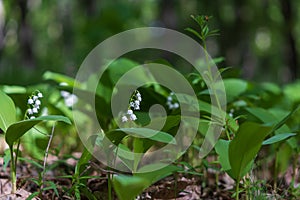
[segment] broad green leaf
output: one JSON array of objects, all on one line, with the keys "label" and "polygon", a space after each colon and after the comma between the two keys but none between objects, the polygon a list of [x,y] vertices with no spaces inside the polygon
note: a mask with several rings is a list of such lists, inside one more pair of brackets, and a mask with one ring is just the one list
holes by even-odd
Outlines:
[{"label": "broad green leaf", "polygon": [[59,121],[64,122],[68,124],[71,124],[70,120],[67,118],[63,116],[51,115],[47,116],[43,116],[33,119],[31,119],[20,121],[10,125],[7,130],[5,135],[5,139],[8,145],[11,146],[12,146],[14,142],[15,142],[21,137],[29,130],[37,124],[43,121]]},{"label": "broad green leaf", "polygon": [[[289,113],[289,115],[280,121],[280,119],[279,119],[266,109],[260,108],[254,107],[256,108],[246,108],[247,111],[256,117],[261,121],[264,123],[273,124],[277,123],[278,124],[273,130],[277,130],[277,134],[278,133],[283,133],[290,132],[290,129],[285,125],[284,124],[289,117],[290,115]],[[277,129],[281,128],[282,129],[278,130]]]},{"label": "broad green leaf", "polygon": [[274,128],[274,130],[281,128],[292,115],[300,109],[300,105],[297,106],[299,107],[297,107],[293,110],[287,115],[282,119],[279,121],[279,124],[278,122]]},{"label": "broad green leaf", "polygon": [[[122,58],[117,60],[110,64],[108,68],[109,76],[111,80],[113,85],[114,85],[126,74],[127,77],[126,78],[127,81],[126,84],[131,85],[136,85],[139,83],[151,82],[155,82],[155,80],[151,74],[143,68],[134,68],[140,65],[139,64],[129,59]],[[134,70],[131,72],[133,73],[127,74],[126,73],[130,70]]]},{"label": "broad green leaf", "polygon": [[230,162],[229,163],[229,158],[228,154],[230,141],[220,139],[217,143],[216,142],[215,149],[216,151],[219,156],[219,161],[222,167],[222,170],[226,171],[231,169]]},{"label": "broad green leaf", "polygon": [[[262,108],[247,108],[246,110],[255,116],[263,122],[265,123],[272,124],[276,124],[273,128],[273,132],[274,130],[276,134],[279,134],[291,132],[290,128],[285,124],[288,119],[296,112],[300,109],[300,106],[297,107],[284,117],[280,119],[278,119],[278,117],[273,115],[271,111],[270,113],[269,111]],[[289,138],[287,141],[289,145],[293,148],[297,148],[297,140],[294,138]]]},{"label": "broad green leaf", "polygon": [[77,82],[76,83],[75,79],[68,76],[62,74],[56,73],[50,71],[46,71],[43,75],[43,79],[48,80],[52,80],[58,83],[66,83],[70,86],[72,87],[75,86],[75,82],[77,86],[79,86]]},{"label": "broad green leaf", "polygon": [[133,175],[136,176],[144,178],[148,180],[149,180],[150,184],[152,184],[174,173],[175,172],[183,171],[184,170],[183,168],[178,166],[172,165],[165,166],[165,164],[159,163],[155,163],[157,164],[152,164],[146,165],[140,168],[136,174]]},{"label": "broad green leaf", "polygon": [[45,155],[45,150],[49,141],[49,138],[47,134],[47,128],[43,126],[38,126],[37,124],[36,129],[31,129],[27,132],[28,134],[23,135],[22,138],[22,144],[26,150],[26,153],[32,158],[40,160],[43,160]]},{"label": "broad green leaf", "polygon": [[265,137],[272,132],[273,127],[268,126],[255,123],[251,122],[245,122],[240,126],[238,131],[234,139],[230,142],[229,149],[229,160],[231,168],[233,178],[239,181],[242,176],[243,171],[256,156],[260,148]]},{"label": "broad green leaf", "polygon": [[298,106],[284,117],[282,119],[282,117],[280,118],[274,115],[274,109],[273,111],[269,111],[265,109],[261,108],[246,108],[247,111],[265,123],[277,123],[275,127],[274,125],[274,130],[281,128],[281,131],[285,131],[288,132],[289,130],[289,128],[285,125],[284,125],[289,118],[296,112],[300,109],[300,106]]},{"label": "broad green leaf", "polygon": [[133,149],[135,154],[134,155],[134,166],[133,170],[136,171],[138,167],[140,161],[143,155],[141,154],[144,153],[149,149],[147,148],[146,150],[146,147],[144,143],[145,140],[140,138],[134,138],[133,145]]},{"label": "broad green leaf", "polygon": [[299,104],[300,98],[300,92],[299,94],[300,88],[300,82],[299,80],[293,83],[291,83],[287,85],[286,84],[283,90],[285,95],[291,102],[296,103],[298,102]]},{"label": "broad green leaf", "polygon": [[274,136],[269,138],[263,142],[263,145],[268,145],[272,144],[286,140],[291,137],[297,135],[294,133],[284,133],[275,135]]},{"label": "broad green leaf", "polygon": [[250,108],[246,108],[246,110],[254,116],[256,117],[264,123],[271,123],[277,121],[277,118],[272,114],[265,109],[263,108],[255,107],[251,108],[253,107]]},{"label": "broad green leaf", "polygon": [[6,132],[8,127],[12,124],[16,122],[16,109],[13,100],[7,95],[4,92],[0,91],[0,129],[1,129],[5,132]]},{"label": "broad green leaf", "polygon": [[134,165],[135,159],[134,153],[125,145],[121,143],[118,146],[118,148],[114,149],[114,153],[117,154],[116,156],[121,159],[123,164],[129,169],[134,169]]},{"label": "broad green leaf", "polygon": [[280,95],[281,94],[281,90],[279,86],[274,83],[268,82],[264,82],[266,83],[262,83],[261,86],[263,89],[276,95]]},{"label": "broad green leaf", "polygon": [[[120,200],[131,200],[141,193],[141,192],[152,184],[168,176],[177,171],[182,171],[183,169],[182,168],[177,166],[171,165],[165,167],[161,167],[165,165],[161,164],[151,164],[143,167],[139,169],[138,173],[134,174],[133,176],[129,176],[121,175],[114,176],[113,181],[114,190],[116,191],[117,195]],[[143,173],[146,171],[150,171],[151,172]],[[159,169],[160,170],[155,170],[155,169]]]},{"label": "broad green leaf", "polygon": [[226,92],[227,102],[231,102],[232,101],[247,90],[248,86],[248,83],[245,81],[240,79],[236,79],[230,78],[232,79],[227,79],[223,80],[223,81],[225,88]]},{"label": "broad green leaf", "polygon": [[152,183],[148,180],[144,178],[136,176],[116,175],[113,178],[113,182],[114,190],[116,191],[117,195],[120,200],[132,200],[145,189]]},{"label": "broad green leaf", "polygon": [[168,131],[173,128],[177,126],[181,123],[181,116],[177,115],[169,115],[166,117],[156,117],[153,119],[151,119],[151,124],[160,124],[165,121],[165,125],[164,123],[162,130],[164,131]]},{"label": "broad green leaf", "polygon": [[129,133],[133,135],[138,137],[151,139],[151,140],[159,142],[167,143],[176,144],[176,142],[173,136],[165,132],[160,131],[146,128],[122,128],[120,129],[116,129],[116,131],[120,131],[124,132],[128,134]]},{"label": "broad green leaf", "polygon": [[201,118],[199,123],[198,130],[204,137],[207,133],[211,122],[212,121],[207,120],[203,120]]},{"label": "broad green leaf", "polygon": [[112,130],[108,132],[105,133],[106,137],[114,144],[118,146],[119,144],[122,140],[127,134],[122,131],[117,129],[118,130]]},{"label": "broad green leaf", "polygon": [[3,91],[7,94],[23,94],[27,92],[26,88],[21,86],[11,85],[4,85],[2,88]]}]

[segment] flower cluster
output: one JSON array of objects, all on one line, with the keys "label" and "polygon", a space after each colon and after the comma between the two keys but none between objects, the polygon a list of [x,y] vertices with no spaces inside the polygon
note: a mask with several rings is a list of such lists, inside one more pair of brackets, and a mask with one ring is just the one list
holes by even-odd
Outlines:
[{"label": "flower cluster", "polygon": [[175,94],[172,92],[171,92],[167,98],[167,100],[166,104],[170,110],[176,109],[179,108],[179,104],[176,99],[174,99]]},{"label": "flower cluster", "polygon": [[35,118],[39,111],[41,104],[40,98],[44,97],[43,96],[41,92],[37,91],[33,92],[31,96],[29,98],[27,102],[28,106],[27,112],[26,113],[28,118],[33,119]]},{"label": "flower cluster", "polygon": [[133,110],[140,110],[140,104],[142,100],[142,98],[140,92],[136,90],[132,96],[130,100],[128,109],[126,114],[122,116],[121,120],[123,121],[121,122],[127,122],[128,120],[133,121],[135,121],[137,118],[135,114],[134,115]]},{"label": "flower cluster", "polygon": [[[65,91],[61,91],[61,93],[60,91],[61,95],[64,99],[65,104],[67,107],[71,107],[78,102],[78,97],[76,95],[69,93],[71,92]],[[60,83],[60,86],[68,86],[68,84],[64,82]]]}]

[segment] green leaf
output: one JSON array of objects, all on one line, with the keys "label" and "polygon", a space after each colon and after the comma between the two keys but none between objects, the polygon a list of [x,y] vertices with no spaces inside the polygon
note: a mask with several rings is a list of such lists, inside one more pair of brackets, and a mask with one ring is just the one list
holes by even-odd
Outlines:
[{"label": "green leaf", "polygon": [[281,128],[292,115],[300,109],[300,105],[299,105],[287,115],[280,121],[279,120],[279,124],[278,122],[274,128],[274,130]]},{"label": "green leaf", "polygon": [[135,176],[142,177],[145,179],[149,180],[150,184],[152,184],[170,175],[175,172],[183,171],[184,170],[183,168],[178,166],[172,165],[165,166],[165,164],[159,163],[155,163],[157,164],[152,164],[146,165],[140,168],[136,174],[133,175]]},{"label": "green leaf", "polygon": [[282,128],[276,132],[279,133],[290,132],[290,129],[285,125],[284,124],[288,118],[289,118],[291,114],[288,115],[280,121],[280,119],[279,119],[270,112],[268,110],[261,108],[246,108],[247,111],[256,117],[261,121],[264,123],[273,124],[277,123],[276,127],[275,125],[273,129],[273,130],[277,130],[278,129],[282,126]]},{"label": "green leaf", "polygon": [[130,74],[127,74],[126,80],[127,80],[126,84],[131,85],[136,85],[139,83],[151,82],[155,81],[155,80],[148,71],[143,68],[134,68],[140,65],[139,64],[129,59],[121,58],[122,59],[118,59],[109,65],[108,70],[110,79],[113,85],[115,85],[129,70],[133,70],[134,73]]},{"label": "green leaf", "polygon": [[31,194],[25,199],[30,200],[31,200],[36,197],[40,194],[40,191],[36,191],[38,192],[35,192]]},{"label": "green leaf", "polygon": [[297,107],[289,113],[284,117],[282,119],[278,119],[278,117],[272,114],[272,111],[269,111],[262,108],[246,108],[247,111],[265,123],[273,123],[277,122],[276,126],[274,126],[273,130],[276,130],[282,127],[283,128],[282,131],[287,131],[290,129],[286,126],[284,126],[284,125],[289,118],[296,112],[300,109],[300,105]]},{"label": "green leaf", "polygon": [[245,81],[240,79],[236,79],[230,78],[232,79],[227,79],[223,80],[223,81],[225,88],[226,92],[227,102],[231,102],[232,101],[236,98],[240,96],[242,93],[246,92],[246,91],[248,87],[248,83]]},{"label": "green leaf", "polygon": [[113,182],[114,190],[116,191],[117,195],[120,200],[131,200],[133,199],[151,184],[151,182],[146,179],[141,177],[133,176],[118,175],[113,177]]},{"label": "green leaf", "polygon": [[[280,119],[278,119],[278,117],[274,115],[270,112],[269,111],[262,108],[247,108],[246,110],[255,116],[263,122],[265,123],[272,124],[276,124],[273,128],[272,132],[275,131],[275,134],[280,134],[284,133],[291,132],[290,128],[285,124],[288,119],[296,112],[300,109],[300,105],[297,107],[284,117]],[[293,148],[297,148],[297,141],[295,138],[291,138],[287,140],[288,144]]]},{"label": "green leaf", "polygon": [[68,76],[62,74],[56,73],[50,71],[46,71],[43,75],[43,79],[48,80],[52,80],[58,83],[67,83],[69,87],[70,85],[71,87],[75,86],[75,82],[77,87],[78,86],[79,86],[77,82],[72,78]]},{"label": "green leaf", "polygon": [[33,164],[31,165],[37,168],[42,169],[43,169],[43,165],[40,164],[36,161],[31,158],[30,159],[28,158],[19,157],[18,160],[23,161],[29,164]]},{"label": "green leaf", "polygon": [[280,95],[281,93],[281,89],[277,84],[269,82],[264,82],[266,83],[262,83],[261,86],[263,89],[267,91],[276,95]]},{"label": "green leaf", "polygon": [[230,162],[229,163],[229,158],[228,154],[230,141],[220,139],[217,143],[216,142],[215,149],[216,151],[219,156],[219,161],[222,167],[222,170],[226,171],[231,169]]},{"label": "green leaf", "polygon": [[269,138],[263,142],[263,145],[268,145],[283,141],[291,137],[297,135],[294,133],[281,133],[283,134],[278,134],[270,138]]},{"label": "green leaf", "polygon": [[59,121],[64,122],[68,124],[71,124],[71,121],[67,118],[63,116],[53,115],[49,115],[47,116],[43,116],[33,119],[23,120],[10,125],[7,130],[5,135],[5,139],[8,145],[11,146],[12,146],[14,142],[15,142],[21,137],[29,130],[34,126],[39,123],[43,121]]},{"label": "green leaf", "polygon": [[116,131],[121,131],[123,132],[133,134],[131,135],[143,138],[147,138],[150,139],[154,141],[166,143],[176,144],[176,142],[173,136],[165,132],[160,131],[146,128],[122,128],[120,129],[116,129]]},{"label": "green leaf", "polygon": [[54,190],[54,193],[57,194],[55,195],[59,197],[59,194],[57,188],[57,184],[56,184],[52,181],[48,181],[45,183],[49,185],[49,186],[45,188],[43,188],[44,191],[48,190],[52,190],[50,189]]},{"label": "green leaf", "polygon": [[22,136],[22,144],[26,150],[26,154],[27,152],[29,156],[34,159],[43,160],[45,155],[45,150],[49,141],[49,138],[47,134],[47,128],[43,126],[39,126],[37,125],[36,129],[30,129],[26,134]]},{"label": "green leaf", "polygon": [[4,92],[0,91],[0,129],[1,129],[5,132],[6,132],[8,127],[12,124],[16,122],[16,109],[13,100],[7,95]]},{"label": "green leaf", "polygon": [[75,167],[75,171],[74,176],[73,176],[75,180],[79,178],[80,174],[85,170],[85,167],[89,162],[92,157],[92,155],[85,147],[83,151],[83,152],[80,158]]},{"label": "green leaf", "polygon": [[192,33],[193,34],[197,37],[202,40],[202,38],[198,32],[191,28],[186,28],[185,30]]},{"label": "green leaf", "polygon": [[133,171],[136,171],[138,167],[140,161],[143,155],[138,153],[145,153],[148,149],[144,148],[146,147],[144,141],[146,140],[139,138],[134,138],[133,145],[133,149],[135,154],[134,155],[134,166]]},{"label": "green leaf", "polygon": [[3,92],[5,92],[7,94],[23,94],[27,92],[26,88],[21,86],[11,85],[4,85],[2,88]]},{"label": "green leaf", "polygon": [[233,178],[239,181],[243,174],[244,169],[247,167],[256,156],[260,148],[265,137],[272,132],[273,127],[263,125],[251,122],[245,122],[240,126],[238,131],[234,139],[230,142],[229,149],[229,160],[231,168]]},{"label": "green leaf", "polygon": [[[113,181],[114,190],[116,191],[117,195],[120,200],[131,200],[133,199],[152,184],[170,175],[175,172],[184,170],[182,168],[174,165],[169,165],[165,167],[160,167],[165,165],[163,164],[151,164],[143,167],[139,169],[138,173],[134,174],[133,176],[129,176],[121,175],[114,176]],[[152,171],[152,169],[157,169],[160,168],[159,170]],[[143,173],[146,171],[151,171],[149,172]]]}]

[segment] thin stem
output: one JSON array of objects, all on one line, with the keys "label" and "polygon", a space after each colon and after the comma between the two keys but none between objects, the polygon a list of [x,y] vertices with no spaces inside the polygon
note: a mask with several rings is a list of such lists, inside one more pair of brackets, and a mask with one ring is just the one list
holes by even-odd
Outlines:
[{"label": "thin stem", "polygon": [[20,143],[20,139],[18,139],[17,147],[16,151],[16,155],[15,159],[14,163],[15,161],[15,166],[17,166],[17,159],[19,152]]},{"label": "thin stem", "polygon": [[175,171],[174,176],[175,180],[174,191],[174,195],[175,199],[176,199],[178,191],[178,175]]},{"label": "thin stem", "polygon": [[11,162],[11,174],[12,188],[11,192],[12,194],[16,193],[16,187],[17,189],[16,184],[16,167],[15,163],[13,150],[13,146],[10,146]]},{"label": "thin stem", "polygon": [[236,198],[234,199],[239,200],[239,178],[238,181],[236,183]]},{"label": "thin stem", "polygon": [[278,149],[277,147],[275,154],[275,159],[274,174],[274,185],[273,186],[275,192],[277,189],[277,183],[278,169]]},{"label": "thin stem", "polygon": [[42,184],[41,188],[43,189],[45,187],[44,183],[45,185],[45,176],[46,166],[48,155],[49,150],[51,143],[53,139],[55,127],[55,123],[52,127],[52,130],[50,136],[45,153],[43,165],[42,178]]},{"label": "thin stem", "polygon": [[296,179],[296,175],[297,171],[296,173],[297,167],[298,158],[297,160],[298,156],[298,153],[297,152],[293,160],[293,164],[292,168],[293,166],[292,180],[293,185],[292,185],[294,188],[294,184]]},{"label": "thin stem", "polygon": [[[209,75],[208,78],[209,78],[211,83],[215,82],[214,81],[213,75],[211,69],[209,58],[209,56],[207,52],[207,48],[205,40],[203,40],[203,47],[205,51],[205,58],[207,63]],[[210,85],[212,90],[213,90],[213,94],[215,95],[215,99],[216,99],[217,106],[220,112],[222,111],[222,109],[219,99],[217,95],[216,88],[215,90],[214,84],[208,84]]]},{"label": "thin stem", "polygon": [[107,175],[108,175],[108,200],[112,200],[112,191],[111,178],[111,174],[109,171]]}]

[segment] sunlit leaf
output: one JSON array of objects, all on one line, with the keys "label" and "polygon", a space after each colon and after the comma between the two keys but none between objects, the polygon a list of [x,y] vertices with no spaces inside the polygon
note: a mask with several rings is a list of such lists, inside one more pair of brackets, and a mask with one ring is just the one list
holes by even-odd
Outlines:
[{"label": "sunlit leaf", "polygon": [[272,144],[286,140],[291,137],[297,135],[294,133],[281,133],[283,134],[279,134],[272,136],[274,137],[269,138],[263,142],[263,145],[268,145]]},{"label": "sunlit leaf", "polygon": [[5,139],[8,145],[11,146],[12,146],[14,142],[15,142],[21,137],[29,130],[37,124],[43,121],[59,121],[64,122],[68,124],[71,124],[70,120],[67,118],[63,116],[51,115],[47,116],[43,116],[33,119],[31,119],[20,121],[10,125],[7,130],[5,135]]},{"label": "sunlit leaf", "polygon": [[116,191],[117,195],[120,200],[131,200],[133,199],[151,184],[151,182],[144,178],[135,176],[117,175],[118,176],[114,176],[113,181],[114,190]]},{"label": "sunlit leaf", "polygon": [[5,132],[6,132],[8,127],[15,122],[16,122],[16,109],[13,100],[7,95],[4,92],[0,91],[0,129],[1,129]]},{"label": "sunlit leaf", "polygon": [[176,144],[175,138],[171,135],[165,132],[160,131],[146,128],[123,128],[121,129],[117,129],[118,131],[122,131],[130,134],[137,137],[146,138],[159,142],[174,144]]},{"label": "sunlit leaf", "polygon": [[229,158],[228,154],[230,141],[220,139],[217,143],[216,142],[215,149],[216,151],[219,156],[219,161],[222,167],[222,170],[226,171],[231,169],[230,162],[229,163]]},{"label": "sunlit leaf", "polygon": [[245,81],[240,79],[236,79],[230,78],[232,79],[224,79],[223,82],[225,87],[227,100],[229,102],[233,101],[233,100],[246,91],[248,87],[248,83]]},{"label": "sunlit leaf", "polygon": [[230,142],[229,149],[229,158],[232,174],[235,179],[238,180],[242,177],[243,171],[256,156],[260,148],[265,137],[272,132],[273,127],[259,124],[251,122],[245,122],[240,126],[238,131],[234,139]]}]

